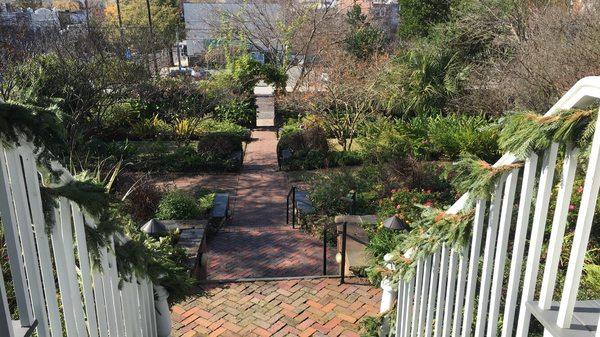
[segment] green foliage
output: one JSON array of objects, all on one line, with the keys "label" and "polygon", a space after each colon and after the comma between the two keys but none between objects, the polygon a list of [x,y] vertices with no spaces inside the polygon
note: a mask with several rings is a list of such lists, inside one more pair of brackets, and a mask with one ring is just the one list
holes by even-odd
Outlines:
[{"label": "green foliage", "polygon": [[594,264],[584,264],[584,275],[582,279],[582,287],[587,292],[591,294],[600,294],[600,265]]},{"label": "green foliage", "polygon": [[159,204],[156,216],[158,219],[171,220],[175,220],[196,219],[200,217],[202,213],[199,203],[192,196],[181,190],[176,190],[169,192],[163,196]]},{"label": "green foliage", "polygon": [[187,264],[187,257],[184,249],[175,245],[175,235],[172,233],[167,236],[156,239],[136,229],[130,228],[127,232],[129,240],[125,242],[115,242],[115,252],[118,263],[119,274],[122,279],[128,280],[134,275],[140,277],[146,276],[154,283],[165,287],[169,294],[169,303],[173,304],[186,298],[192,291],[195,280],[189,276],[189,272],[186,268]]},{"label": "green foliage", "polygon": [[433,115],[444,111],[448,100],[458,93],[462,84],[467,77],[469,68],[463,65],[456,54],[446,50],[442,51],[410,50],[399,60],[401,88],[402,92],[401,98],[403,102],[403,114],[414,115]]},{"label": "green foliage", "polygon": [[[409,280],[414,274],[417,262],[421,259],[431,255],[444,244],[460,251],[469,240],[471,233],[471,228],[474,214],[473,210],[464,210],[460,213],[453,215],[447,214],[442,210],[431,207],[422,207],[422,214],[420,219],[413,224],[413,228],[406,236],[402,243],[398,246],[394,252],[394,260],[397,269],[394,276]],[[404,256],[406,252],[410,252],[409,257]]]},{"label": "green foliage", "polygon": [[510,171],[522,166],[522,163],[517,163],[498,166],[494,166],[480,159],[473,155],[465,154],[462,158],[448,169],[448,174],[451,178],[452,183],[456,190],[461,193],[469,193],[471,198],[487,199],[493,194],[496,184],[502,176]]},{"label": "green foliage", "polygon": [[124,99],[131,94],[132,88],[138,84],[147,77],[147,72],[141,64],[122,60],[116,57],[94,56],[82,58],[66,57],[57,54],[49,53],[35,56],[20,68],[22,72],[17,83],[18,93],[18,100],[25,102],[30,102],[43,107],[58,106],[65,116],[61,120],[66,130],[67,141],[73,148],[78,144],[82,144],[89,140],[88,134],[98,127],[99,119],[107,107]]},{"label": "green foliage", "polygon": [[178,120],[185,118],[202,117],[211,112],[215,107],[219,98],[212,95],[207,88],[199,86],[194,82],[186,78],[178,77],[162,77],[146,82],[139,86],[137,92],[138,100],[136,108],[144,119],[156,118],[166,122],[169,124],[173,124]]},{"label": "green foliage", "polygon": [[386,119],[379,119],[375,121],[365,123],[362,131],[362,135],[357,140],[362,152],[373,162],[382,163],[396,159],[405,157],[411,152],[414,138],[410,138],[403,128],[403,122]]},{"label": "green foliage", "polygon": [[199,199],[199,208],[201,213],[204,214],[208,214],[211,209],[212,209],[216,194],[214,193],[209,193],[202,195]]},{"label": "green foliage", "polygon": [[392,194],[387,198],[380,200],[377,213],[378,217],[382,221],[387,218],[394,215],[406,222],[408,225],[421,219],[422,211],[418,205],[424,205],[430,207],[442,207],[454,202],[454,194],[447,190],[439,191],[433,191],[429,189],[418,189],[400,188],[392,190]]},{"label": "green foliage", "polygon": [[282,138],[290,134],[298,132],[301,130],[302,122],[298,120],[293,119],[289,119],[283,126],[280,130],[279,133],[279,137]]},{"label": "green foliage", "polygon": [[448,20],[451,10],[452,0],[399,0],[400,15],[398,33],[401,37],[408,38],[428,35],[430,29],[434,24]]},{"label": "green foliage", "polygon": [[360,322],[361,330],[361,337],[379,337],[381,334],[381,330],[384,320],[384,315],[379,315],[377,316],[367,316],[363,318]]},{"label": "green foliage", "polygon": [[354,170],[346,169],[332,170],[313,176],[309,182],[310,188],[309,193],[311,201],[314,207],[322,214],[333,216],[339,214],[345,214],[349,213],[349,203],[345,198],[350,191],[357,191],[357,200],[354,211],[358,214],[369,214],[374,211],[381,186],[377,182],[378,173],[374,169],[367,167],[363,167]]},{"label": "green foliage", "polygon": [[58,112],[50,109],[45,109],[34,106],[14,103],[6,103],[0,102],[0,140],[4,145],[19,144],[21,135],[27,141],[32,143],[40,153],[38,156],[41,162],[48,168],[50,159],[53,153],[56,157],[64,153],[65,141],[66,136],[57,115]]},{"label": "green foliage", "polygon": [[226,120],[220,121],[212,118],[208,118],[201,121],[198,125],[196,131],[197,134],[216,132],[219,133],[226,133],[243,140],[248,141],[250,140],[250,131],[247,129],[233,122]]},{"label": "green foliage", "polygon": [[346,21],[349,25],[350,29],[343,41],[346,51],[358,59],[363,60],[367,59],[376,53],[380,52],[384,49],[385,39],[384,32],[379,28],[371,25],[368,21],[366,15],[362,14],[361,6],[355,3],[352,8],[348,11]]},{"label": "green foliage", "polygon": [[382,163],[412,157],[421,160],[455,160],[459,158],[461,153],[471,153],[491,161],[496,159],[499,155],[497,142],[498,136],[498,129],[492,121],[480,116],[448,115],[449,116],[417,117],[405,121],[382,118],[366,123],[358,140],[362,151],[371,162]]},{"label": "green foliage", "polygon": [[458,159],[461,153],[470,153],[489,161],[493,161],[499,158],[498,141],[498,128],[484,117],[479,116],[455,115],[444,116],[438,116],[430,118],[428,122],[428,138],[429,142],[428,146],[433,157],[448,160],[453,160]]},{"label": "green foliage", "polygon": [[248,127],[254,126],[256,122],[256,106],[253,98],[251,99],[234,97],[223,102],[215,107],[214,116],[218,119],[231,122]]},{"label": "green foliage", "polygon": [[533,152],[539,152],[548,149],[552,142],[563,142],[576,144],[582,148],[587,148],[593,135],[597,116],[597,109],[582,110],[578,109],[562,111],[547,117],[531,112],[519,112],[508,115],[502,122],[502,130],[500,134],[499,141],[500,146],[503,150],[511,153],[520,159],[524,159]]}]

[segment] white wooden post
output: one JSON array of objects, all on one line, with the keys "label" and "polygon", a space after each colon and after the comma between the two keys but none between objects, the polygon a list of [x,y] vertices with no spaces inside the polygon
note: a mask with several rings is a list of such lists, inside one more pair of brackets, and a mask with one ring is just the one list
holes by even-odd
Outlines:
[{"label": "white wooden post", "polygon": [[[382,281],[380,286],[382,290],[382,297],[380,305],[380,313],[388,312],[392,307],[397,296],[397,285],[393,283],[391,279],[384,277]],[[393,255],[389,253],[384,256],[384,260],[387,268],[391,270],[395,270],[394,264],[392,263]]]},{"label": "white wooden post", "polygon": [[27,149],[22,145],[22,153],[27,191],[31,207],[32,217],[36,240],[39,263],[44,291],[45,304],[48,315],[48,319],[52,335],[57,337],[62,336],[63,332],[57,298],[57,292],[53,268],[52,255],[50,249],[49,238],[46,229],[46,225],[50,226],[53,224],[46,224],[40,189],[40,179],[33,150],[31,146],[27,146]]},{"label": "white wooden post", "polygon": [[512,217],[519,169],[515,169],[510,172],[507,178],[500,220],[499,231],[496,245],[495,262],[493,268],[493,274],[489,312],[488,317],[487,336],[497,336],[497,324],[500,308],[502,286],[505,275],[505,265]]},{"label": "white wooden post", "polygon": [[540,176],[533,221],[528,255],[525,274],[523,281],[523,288],[520,306],[516,336],[519,337],[526,337],[528,334],[531,314],[526,306],[527,302],[533,300],[537,277],[545,227],[548,214],[548,210],[555,168],[558,147],[558,143],[552,143],[549,149],[545,151],[542,167],[542,171]]},{"label": "white wooden post", "polygon": [[479,260],[483,230],[483,223],[485,215],[486,201],[477,199],[473,227],[473,232],[472,241],[470,249],[469,267],[468,271],[464,310],[461,337],[470,337],[471,335],[473,312],[475,301],[475,295],[477,283],[477,278],[479,266]]},{"label": "white wooden post", "polygon": [[449,265],[449,254],[450,250],[444,242],[441,249],[440,265],[440,269],[438,281],[438,290],[437,295],[435,317],[434,336],[438,337],[442,336],[443,321],[443,317],[447,287],[446,285]]},{"label": "white wooden post", "polygon": [[30,297],[25,274],[25,266],[23,260],[17,221],[13,206],[12,195],[4,148],[0,149],[0,214],[2,214],[2,222],[4,230],[9,259],[10,269],[14,287],[20,321],[22,326],[31,326],[35,321],[30,301]]},{"label": "white wooden post", "polygon": [[580,284],[585,255],[589,240],[596,205],[600,186],[600,117],[596,122],[596,130],[594,135],[584,184],[584,188],[580,205],[567,272],[567,277],[564,284],[557,322],[558,326],[562,328],[568,328],[571,324],[573,313],[575,303]]},{"label": "white wooden post", "polygon": [[[0,336],[14,337],[14,334],[12,326],[12,321],[10,315],[10,311],[7,300],[6,290],[3,277],[0,276]],[[3,275],[1,265],[0,266],[0,275]]]},{"label": "white wooden post", "polygon": [[427,314],[425,324],[425,336],[430,337],[432,333],[433,327],[433,317],[435,310],[438,281],[439,277],[439,272],[441,248],[434,252],[431,272],[431,276],[429,284],[430,288],[429,293],[427,304]]},{"label": "white wooden post", "polygon": [[5,150],[8,167],[8,172],[12,189],[12,196],[19,234],[21,240],[22,250],[27,276],[27,284],[31,298],[26,300],[31,301],[34,316],[38,323],[38,332],[41,336],[45,336],[49,335],[49,329],[45,306],[40,273],[39,264],[37,257],[32,228],[32,219],[29,211],[30,207],[28,198],[26,192],[25,179],[23,175],[23,165],[17,148],[14,148]]},{"label": "white wooden post", "polygon": [[475,332],[474,336],[483,337],[485,332],[485,325],[487,321],[487,311],[489,302],[489,294],[491,283],[494,259],[494,248],[496,245],[496,240],[498,229],[498,224],[505,181],[507,176],[503,175],[500,180],[496,183],[490,206],[490,211],[486,233],[486,239],[484,248],[484,252],[482,272],[478,302]]},{"label": "white wooden post", "polygon": [[[577,166],[579,149],[568,144],[563,166],[563,170],[554,213],[550,238],[540,293],[539,308],[546,310],[550,309],[556,282],[557,273],[558,269],[569,208]],[[580,246],[579,249],[585,249]]]},{"label": "white wooden post", "polygon": [[522,267],[526,238],[530,215],[538,157],[536,154],[532,154],[526,159],[524,167],[522,185],[520,194],[519,209],[517,217],[509,277],[507,288],[507,297],[505,302],[505,306],[502,332],[501,337],[511,337],[513,332],[516,305],[519,292],[521,271]]},{"label": "white wooden post", "polygon": [[423,272],[424,262],[421,258],[417,263],[414,292],[414,305],[412,309],[412,321],[411,336],[416,337],[418,328],[418,316],[422,299],[420,295],[421,295],[421,291],[423,283]]}]

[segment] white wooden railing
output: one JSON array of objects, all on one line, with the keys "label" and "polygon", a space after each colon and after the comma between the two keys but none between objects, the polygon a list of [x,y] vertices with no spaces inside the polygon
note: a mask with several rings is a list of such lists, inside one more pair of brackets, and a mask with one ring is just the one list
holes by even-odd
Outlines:
[{"label": "white wooden railing", "polygon": [[[555,289],[571,196],[580,152],[578,148],[566,145],[555,208],[550,207],[559,144],[553,143],[540,158],[535,154],[530,154],[522,168],[516,168],[501,177],[490,200],[477,200],[470,243],[459,251],[445,245],[432,255],[418,261],[415,275],[410,281],[402,280],[397,285],[397,292],[385,290],[383,301],[391,302],[385,296],[396,296],[397,310],[388,334],[398,336],[483,336],[522,337],[530,335],[530,323],[533,315],[543,324],[545,336],[600,336],[600,293],[596,301],[576,302],[581,279],[585,253],[587,249],[600,185],[600,117],[597,122],[586,173],[582,197],[569,259],[561,263],[568,263],[563,289]],[[551,115],[561,110],[596,105],[600,99],[600,77],[588,77],[581,80],[558,101],[545,115]],[[464,208],[469,195],[463,195],[446,213],[455,214]],[[515,163],[516,157],[506,153],[495,166]],[[549,214],[553,214],[550,238],[545,243],[544,234]],[[543,268],[541,288],[536,293],[536,281]],[[542,261],[541,254],[544,243],[548,245],[547,255]],[[554,298],[555,291],[559,291],[560,297]]]},{"label": "white wooden railing", "polygon": [[[18,321],[11,320],[4,283],[0,269],[0,337],[20,337],[36,332],[39,337],[55,336],[82,337],[116,337],[157,336],[153,285],[146,279],[120,280],[117,273],[117,262],[113,250],[104,248],[100,251],[101,268],[91,268],[85,236],[84,221],[93,225],[94,220],[75,203],[63,198],[58,201],[58,207],[54,208],[56,223],[47,234],[40,191],[40,178],[32,145],[24,143],[18,146],[0,146],[0,212],[9,258],[11,281],[15,291],[18,313]],[[63,169],[62,182],[67,183],[73,177]]]}]

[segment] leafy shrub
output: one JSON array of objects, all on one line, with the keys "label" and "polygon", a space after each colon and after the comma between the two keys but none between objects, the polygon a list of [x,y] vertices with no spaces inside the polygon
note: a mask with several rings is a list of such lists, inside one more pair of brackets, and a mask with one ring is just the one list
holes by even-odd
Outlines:
[{"label": "leafy shrub", "polygon": [[253,98],[241,98],[235,97],[220,104],[215,108],[214,113],[215,117],[218,119],[232,122],[243,126],[250,127],[254,126],[256,122],[256,104]]},{"label": "leafy shrub", "polygon": [[197,201],[192,196],[181,190],[175,190],[167,193],[161,198],[156,215],[157,218],[165,220],[175,219],[179,220],[188,219],[196,219],[201,216],[202,212]]},{"label": "leafy shrub", "polygon": [[498,138],[498,128],[487,120],[486,118],[481,116],[451,115],[444,117],[439,116],[430,118],[428,122],[428,134],[430,150],[428,151],[435,157],[450,160],[455,160],[459,158],[460,154],[464,152],[473,154],[489,162],[493,162],[499,157]]},{"label": "leafy shrub", "polygon": [[141,184],[132,190],[125,198],[126,208],[134,220],[144,221],[153,217],[156,213],[162,197],[163,191],[155,185],[149,182]]},{"label": "leafy shrub", "polygon": [[380,201],[377,213],[380,219],[385,219],[393,215],[395,215],[409,224],[421,218],[422,210],[415,205],[419,204],[427,206],[440,207],[446,206],[454,202],[454,194],[443,192],[436,192],[429,190],[419,190],[403,188],[401,189],[393,190],[391,196]]},{"label": "leafy shrub", "polygon": [[360,146],[361,150],[370,161],[380,163],[407,156],[412,151],[411,141],[408,137],[407,133],[403,131],[400,121],[392,121],[388,119],[378,119],[378,120],[366,123],[363,128],[362,132],[362,136],[356,140]]},{"label": "leafy shrub", "polygon": [[200,212],[203,214],[208,214],[212,208],[213,204],[216,194],[211,192],[212,193],[207,193],[199,197],[199,204]]},{"label": "leafy shrub", "polygon": [[453,1],[443,0],[400,0],[399,3],[400,8],[402,8],[400,22],[398,29],[398,33],[401,37],[408,38],[422,36],[426,36],[429,32],[431,26],[437,23],[445,21],[449,18]]},{"label": "leafy shrub", "polygon": [[250,130],[243,127],[233,122],[226,120],[217,120],[212,118],[208,118],[201,121],[198,125],[196,129],[196,134],[199,135],[205,133],[217,132],[218,133],[227,133],[238,137],[246,141],[250,141]]},{"label": "leafy shrub", "polygon": [[225,156],[229,156],[234,153],[242,151],[242,140],[238,135],[225,132],[212,132],[201,135],[198,139],[197,144],[197,151],[202,154],[212,154]]},{"label": "leafy shrub", "polygon": [[415,117],[407,121],[393,121],[386,119],[379,119],[366,124],[358,141],[364,154],[369,161],[378,163],[404,159],[410,156],[422,160],[455,160],[464,152],[475,154],[480,157],[493,162],[499,156],[498,143],[498,130],[496,124],[482,116],[450,115],[448,116],[424,117]]},{"label": "leafy shrub", "polygon": [[301,131],[301,122],[297,120],[293,119],[289,119],[285,124],[280,130],[279,132],[279,136],[280,138],[292,133]]},{"label": "leafy shrub", "polygon": [[344,199],[350,191],[357,191],[357,199],[354,210],[358,214],[368,214],[374,211],[376,207],[376,200],[378,199],[381,186],[377,183],[378,177],[377,171],[369,167],[363,167],[355,170],[343,169],[321,173],[311,178],[309,182],[310,187],[309,193],[312,204],[320,214],[333,215],[348,213],[350,205],[348,201]]}]

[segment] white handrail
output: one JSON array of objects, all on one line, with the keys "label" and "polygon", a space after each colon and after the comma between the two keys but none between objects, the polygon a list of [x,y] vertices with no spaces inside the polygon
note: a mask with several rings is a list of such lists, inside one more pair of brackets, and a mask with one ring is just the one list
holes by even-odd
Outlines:
[{"label": "white handrail", "polygon": [[[569,329],[573,318],[582,271],[600,186],[600,117],[597,122],[590,154],[578,217],[559,308],[553,300],[559,264],[564,239],[567,217],[570,207],[580,150],[567,143],[560,178],[560,186],[556,195],[556,206],[550,202],[555,184],[555,172],[560,144],[553,143],[545,152],[541,162],[534,152],[525,159],[524,166],[505,173],[497,183],[490,200],[476,200],[472,236],[461,252],[443,245],[440,250],[417,261],[416,273],[411,280],[401,280],[399,286],[396,319],[396,336],[497,336],[499,328],[503,337],[528,336],[532,311],[547,330]],[[550,116],[563,110],[593,106],[600,101],[600,77],[586,77],[575,84],[544,116]],[[541,260],[541,253],[549,215],[552,210],[553,214],[548,256]],[[465,209],[469,197],[468,193],[459,198],[445,213],[456,214]],[[492,166],[496,167],[515,163],[518,158],[507,152]],[[543,268],[542,289],[536,294],[536,287],[541,268]],[[548,319],[539,313],[545,311],[557,319]],[[510,255],[510,265],[507,279],[505,273]],[[414,252],[408,251],[404,255],[409,258]],[[594,332],[595,337],[600,337],[600,332]],[[525,273],[520,275],[525,263]]]}]

